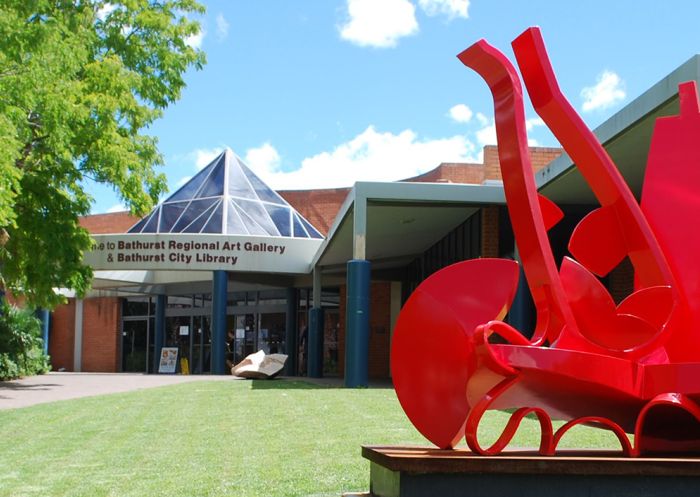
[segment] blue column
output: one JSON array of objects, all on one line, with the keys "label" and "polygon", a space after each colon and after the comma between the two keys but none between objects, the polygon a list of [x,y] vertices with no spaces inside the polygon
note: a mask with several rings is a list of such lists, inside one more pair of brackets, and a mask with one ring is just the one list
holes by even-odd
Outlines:
[{"label": "blue column", "polygon": [[369,261],[363,260],[352,260],[347,263],[347,281],[345,343],[345,387],[368,386],[369,319],[370,270],[371,266]]},{"label": "blue column", "polygon": [[211,333],[211,370],[213,374],[226,374],[226,310],[227,298],[228,276],[227,272],[223,270],[215,270],[213,273],[213,287],[211,324],[212,328]]},{"label": "blue column", "polygon": [[158,373],[159,366],[160,364],[161,350],[165,342],[165,316],[167,304],[167,295],[160,294],[156,296],[155,319],[155,327],[153,337],[154,348],[153,365],[153,373]]},{"label": "blue column", "polygon": [[307,339],[308,341],[308,349],[307,366],[308,376],[312,378],[321,378],[323,374],[324,317],[323,309],[319,307],[314,307],[309,310],[309,322]]},{"label": "blue column", "polygon": [[533,300],[528,285],[525,273],[521,265],[519,272],[519,278],[517,291],[508,314],[508,323],[517,329],[527,337],[531,337],[534,331],[536,323],[536,313]]},{"label": "blue column", "polygon": [[286,326],[285,351],[279,351],[287,354],[286,370],[285,373],[288,376],[297,376],[298,343],[297,336],[297,292],[295,288],[286,288]]},{"label": "blue column", "polygon": [[36,309],[35,313],[37,317],[41,322],[42,335],[43,339],[43,352],[48,355],[49,343],[49,328],[50,314],[47,309]]}]

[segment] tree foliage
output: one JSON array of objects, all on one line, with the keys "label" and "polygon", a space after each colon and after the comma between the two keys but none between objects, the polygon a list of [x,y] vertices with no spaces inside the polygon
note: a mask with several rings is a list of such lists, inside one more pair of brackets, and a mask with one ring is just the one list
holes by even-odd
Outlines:
[{"label": "tree foliage", "polygon": [[201,68],[205,61],[204,54],[188,45],[187,38],[199,33],[199,25],[188,16],[204,13],[204,8],[194,0],[123,0],[109,3],[97,0],[3,0],[0,4],[0,229],[0,272],[6,288],[19,295],[24,295],[31,304],[50,307],[61,301],[54,288],[71,288],[81,294],[87,290],[92,275],[90,269],[82,264],[82,255],[91,245],[90,235],[80,227],[78,217],[89,213],[92,200],[84,187],[90,180],[111,185],[134,214],[144,214],[166,189],[165,177],[154,169],[163,162],[154,138],[143,133],[168,105],[178,99],[185,84],[183,76],[190,67]]},{"label": "tree foliage", "polygon": [[40,322],[28,308],[21,309],[2,301],[0,305],[0,382],[20,377],[46,373],[50,370],[49,359],[43,351],[43,340],[41,334]]}]

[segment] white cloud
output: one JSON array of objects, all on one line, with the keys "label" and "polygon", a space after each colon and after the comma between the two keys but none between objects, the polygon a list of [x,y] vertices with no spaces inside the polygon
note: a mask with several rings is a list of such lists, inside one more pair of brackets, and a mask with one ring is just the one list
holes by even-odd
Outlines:
[{"label": "white cloud", "polygon": [[470,4],[470,0],[419,0],[419,5],[428,16],[435,16],[441,14],[446,15],[451,20],[457,17],[468,18],[468,9]]},{"label": "white cloud", "polygon": [[463,104],[458,104],[449,109],[449,116],[455,121],[459,123],[468,123],[472,119],[473,113],[471,109],[467,105]]},{"label": "white cloud", "polygon": [[476,136],[478,144],[482,146],[489,145],[497,145],[497,135],[496,131],[495,124],[492,123],[487,125],[476,131]]},{"label": "white cloud", "polygon": [[257,158],[268,159],[255,162],[251,161],[247,164],[274,189],[301,189],[343,187],[351,186],[357,181],[393,181],[403,179],[424,173],[436,167],[442,162],[474,162],[476,157],[474,144],[462,136],[457,136],[439,139],[420,139],[414,131],[407,129],[397,134],[377,131],[374,126],[369,126],[366,130],[347,142],[338,145],[331,151],[322,152],[303,160],[299,169],[289,172],[279,170],[279,154],[269,142],[258,149],[249,150],[246,159],[251,158],[251,151],[262,151]]},{"label": "white cloud", "polygon": [[[497,134],[494,120],[481,113],[477,113],[476,117],[481,127],[475,132],[477,144],[482,147],[486,145],[497,145]],[[538,117],[526,119],[525,123],[527,132],[531,132],[535,127],[545,126],[544,121]],[[528,142],[528,146],[539,146],[539,142],[535,139],[529,137]]]},{"label": "white cloud", "polygon": [[586,112],[605,109],[625,99],[626,95],[624,83],[616,73],[606,70],[598,76],[595,86],[585,88],[581,91],[581,95],[584,100],[582,110]]},{"label": "white cloud", "polygon": [[281,160],[278,151],[269,143],[267,142],[259,147],[247,149],[244,161],[254,171],[267,183],[274,179],[274,175],[279,172],[280,164]]},{"label": "white cloud", "polygon": [[528,131],[532,131],[535,127],[544,126],[546,126],[544,122],[541,118],[538,117],[534,118],[526,119],[526,130]]},{"label": "white cloud", "polygon": [[188,36],[185,40],[185,44],[195,49],[200,49],[202,45],[204,39],[207,33],[203,26],[201,25],[199,33]]},{"label": "white cloud", "polygon": [[415,7],[409,0],[347,0],[348,20],[344,25],[339,27],[341,38],[358,45],[382,48],[394,47],[400,38],[417,33],[419,29],[415,14]]},{"label": "white cloud", "polygon": [[197,170],[201,170],[206,166],[224,150],[224,146],[211,149],[198,149],[192,152],[189,156],[194,160]]},{"label": "white cloud", "polygon": [[216,36],[219,41],[223,41],[228,35],[229,28],[229,24],[226,20],[223,14],[219,13],[216,18]]},{"label": "white cloud", "polygon": [[128,211],[129,209],[121,203],[114,205],[106,210],[106,213],[114,213],[119,212]]},{"label": "white cloud", "polygon": [[485,126],[489,124],[490,120],[487,116],[480,112],[477,112],[476,117],[479,122],[480,125]]}]

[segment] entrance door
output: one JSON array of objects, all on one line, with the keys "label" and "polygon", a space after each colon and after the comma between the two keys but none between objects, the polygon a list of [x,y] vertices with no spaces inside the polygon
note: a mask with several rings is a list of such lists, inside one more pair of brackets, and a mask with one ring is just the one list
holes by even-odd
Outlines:
[{"label": "entrance door", "polygon": [[141,319],[137,320],[123,320],[122,343],[122,372],[138,372],[142,373],[147,372],[148,358],[148,323],[147,319]]},{"label": "entrance door", "polygon": [[192,327],[191,316],[171,316],[166,318],[166,326],[165,347],[178,347],[178,361],[176,371],[181,373],[181,367],[184,358],[187,362],[188,368],[192,369],[191,353],[190,346],[192,334]]},{"label": "entrance door", "polygon": [[211,372],[211,346],[210,317],[202,315],[193,317],[192,350],[192,370],[193,374],[206,374]]},{"label": "entrance door", "polygon": [[260,323],[258,335],[258,349],[262,349],[267,354],[281,353],[286,354],[286,313],[265,313],[260,315]]},{"label": "entrance door", "polygon": [[229,354],[227,358],[232,364],[236,364],[250,354],[262,349],[266,354],[277,353],[286,353],[286,313],[249,313],[230,316],[227,326],[233,332],[229,335],[228,348]]},{"label": "entrance door", "polygon": [[233,340],[229,342],[229,353],[232,358],[232,362],[234,365],[238,363],[247,356],[257,351],[257,340],[256,342],[257,329],[256,314],[250,313],[248,314],[240,314],[232,316],[233,320]]}]

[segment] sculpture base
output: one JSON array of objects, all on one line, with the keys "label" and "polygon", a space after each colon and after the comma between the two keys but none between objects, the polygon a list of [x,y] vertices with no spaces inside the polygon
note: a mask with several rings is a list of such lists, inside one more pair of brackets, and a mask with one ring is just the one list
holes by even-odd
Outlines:
[{"label": "sculpture base", "polygon": [[563,451],[552,457],[539,456],[535,451],[508,451],[498,456],[479,456],[465,449],[441,450],[432,448],[363,446],[362,455],[371,462],[370,473],[370,495],[376,497],[429,497],[440,496],[501,497],[554,496],[561,497],[622,496],[647,497],[672,495],[676,497],[697,496],[700,485],[700,458],[626,458],[612,452],[594,451]]}]

